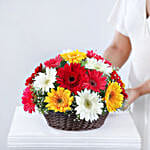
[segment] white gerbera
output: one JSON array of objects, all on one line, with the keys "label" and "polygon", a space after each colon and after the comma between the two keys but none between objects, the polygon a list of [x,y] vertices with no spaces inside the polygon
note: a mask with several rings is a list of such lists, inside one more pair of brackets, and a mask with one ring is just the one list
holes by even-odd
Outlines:
[{"label": "white gerbera", "polygon": [[87,58],[86,61],[88,63],[85,64],[85,68],[90,69],[95,69],[95,67],[93,67],[97,64],[97,60],[93,58]]},{"label": "white gerbera", "polygon": [[74,96],[76,97],[76,102],[78,106],[75,108],[77,116],[78,114],[80,115],[80,119],[85,119],[87,121],[91,121],[91,122],[98,119],[100,117],[97,115],[101,115],[102,113],[102,109],[104,106],[99,95],[95,92],[92,92],[91,94],[90,90],[85,89],[84,91],[78,92],[78,96]]},{"label": "white gerbera", "polygon": [[46,69],[46,73],[39,73],[39,75],[35,77],[35,80],[33,84],[34,88],[38,89],[42,89],[43,93],[45,90],[45,92],[49,92],[50,87],[51,88],[54,88],[54,83],[56,80],[56,76],[57,72],[56,69],[52,68],[51,69],[47,68]]},{"label": "white gerbera", "polygon": [[90,69],[94,69],[98,71],[103,72],[105,74],[110,75],[108,74],[112,73],[113,69],[112,68],[109,64],[105,64],[104,61],[106,60],[100,60],[96,61],[98,60],[94,58],[87,58],[87,62],[85,66],[85,68]]}]

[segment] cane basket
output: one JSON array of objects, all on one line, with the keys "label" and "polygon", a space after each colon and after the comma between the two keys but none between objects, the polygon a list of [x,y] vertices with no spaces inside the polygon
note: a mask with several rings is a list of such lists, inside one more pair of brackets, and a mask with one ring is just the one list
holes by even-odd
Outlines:
[{"label": "cane basket", "polygon": [[44,116],[49,126],[57,129],[65,130],[70,131],[68,130],[72,131],[87,130],[88,130],[100,128],[104,123],[108,115],[108,112],[103,115],[99,115],[99,118],[96,120],[92,122],[88,121],[88,122],[84,120],[76,120],[76,116],[75,113],[70,113],[72,114],[67,115],[63,113],[58,112],[54,112],[50,111],[48,114],[44,114]]}]

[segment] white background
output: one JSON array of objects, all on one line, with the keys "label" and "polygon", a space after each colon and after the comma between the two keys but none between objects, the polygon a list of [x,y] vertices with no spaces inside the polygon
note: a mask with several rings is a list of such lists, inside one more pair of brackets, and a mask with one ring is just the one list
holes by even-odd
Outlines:
[{"label": "white background", "polygon": [[[99,48],[105,50],[110,43],[112,38],[113,32],[112,26],[107,23],[107,19],[116,0],[4,0],[0,0],[0,150],[5,150],[7,142],[7,136],[13,115],[14,110],[17,104],[21,103],[21,95],[24,87],[24,83],[27,76],[29,76],[35,66],[39,64],[42,61],[46,60],[50,57],[52,57],[62,50],[68,48],[76,49],[77,48],[81,49],[86,48]],[[126,69],[123,68],[124,80],[126,76]]]}]

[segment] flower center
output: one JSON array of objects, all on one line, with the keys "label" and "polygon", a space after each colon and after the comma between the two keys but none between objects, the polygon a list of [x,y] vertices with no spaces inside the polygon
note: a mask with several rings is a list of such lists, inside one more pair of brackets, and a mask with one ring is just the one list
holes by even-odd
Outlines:
[{"label": "flower center", "polygon": [[92,107],[92,103],[87,99],[85,99],[84,104],[87,109],[90,109]]},{"label": "flower center", "polygon": [[93,86],[96,86],[97,85],[95,81],[94,80],[90,80],[90,84]]},{"label": "flower center", "polygon": [[46,85],[49,84],[50,80],[48,78],[46,81],[45,79],[45,83]]},{"label": "flower center", "polygon": [[59,97],[57,100],[57,103],[61,103],[62,101],[61,97],[60,99]]},{"label": "flower center", "polygon": [[96,65],[95,66],[96,71],[97,70],[101,68],[100,66]]},{"label": "flower center", "polygon": [[73,82],[75,79],[72,75],[69,79],[70,82]]},{"label": "flower center", "polygon": [[114,97],[115,93],[114,91],[111,91],[109,95],[109,100],[110,100]]}]

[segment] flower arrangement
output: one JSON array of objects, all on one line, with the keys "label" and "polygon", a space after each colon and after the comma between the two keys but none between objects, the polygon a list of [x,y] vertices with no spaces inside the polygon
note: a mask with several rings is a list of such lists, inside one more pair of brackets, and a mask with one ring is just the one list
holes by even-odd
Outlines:
[{"label": "flower arrangement", "polygon": [[[28,111],[30,113],[35,112],[35,106],[44,115],[47,120],[49,125],[55,127],[55,128],[71,130],[90,129],[100,127],[103,123],[109,112],[115,112],[121,108],[125,100],[128,96],[125,90],[125,86],[117,72],[117,69],[114,68],[110,62],[99,55],[92,50],[87,50],[87,53],[76,50],[74,51],[67,52],[59,55],[54,58],[49,60],[38,66],[32,74],[26,81],[26,88],[23,93],[22,102],[24,106],[24,111]],[[70,126],[65,125],[67,118]],[[86,127],[84,126],[86,123]]]}]

